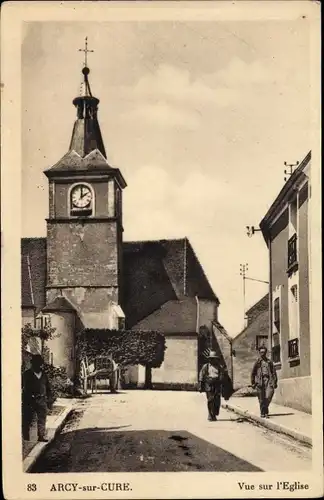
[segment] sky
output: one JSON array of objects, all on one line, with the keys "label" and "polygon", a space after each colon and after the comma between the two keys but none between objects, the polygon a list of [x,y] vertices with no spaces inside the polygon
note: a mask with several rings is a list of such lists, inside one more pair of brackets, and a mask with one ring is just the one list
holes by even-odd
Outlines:
[{"label": "sky", "polygon": [[[188,237],[220,302],[219,319],[231,336],[237,335],[243,326],[244,310],[240,264],[248,263],[248,277],[268,281],[268,251],[260,231],[248,239],[245,226],[258,225],[284,184],[284,161],[291,163],[302,160],[310,148],[309,24],[302,18],[291,21],[100,22],[25,22],[22,49],[22,217],[23,237],[45,236],[48,211],[48,186],[43,171],[58,161],[68,150],[76,112],[71,100],[79,94],[82,77],[83,54],[77,50],[84,47],[84,37],[88,36],[89,49],[95,50],[88,57],[92,93],[100,99],[98,115],[109,163],[122,171],[128,185],[124,192],[124,240],[144,240]],[[250,307],[267,292],[267,284],[247,280],[245,308]]]}]

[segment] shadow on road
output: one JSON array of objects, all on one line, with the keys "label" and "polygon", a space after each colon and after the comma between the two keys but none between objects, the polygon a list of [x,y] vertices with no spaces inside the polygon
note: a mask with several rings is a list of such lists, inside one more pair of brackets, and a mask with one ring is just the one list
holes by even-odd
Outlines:
[{"label": "shadow on road", "polygon": [[95,472],[152,472],[209,471],[228,472],[232,471],[253,472],[263,470],[246,461],[186,431],[140,430],[122,432],[110,430],[117,428],[88,428],[69,431],[60,434],[38,461],[31,472],[36,473]]}]

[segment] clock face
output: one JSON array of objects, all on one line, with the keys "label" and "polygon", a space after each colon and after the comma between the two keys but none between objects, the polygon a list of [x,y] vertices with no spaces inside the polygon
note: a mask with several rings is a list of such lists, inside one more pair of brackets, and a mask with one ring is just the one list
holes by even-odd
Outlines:
[{"label": "clock face", "polygon": [[89,187],[81,184],[74,187],[71,194],[72,205],[74,209],[75,208],[82,209],[89,208],[92,200],[92,193]]}]

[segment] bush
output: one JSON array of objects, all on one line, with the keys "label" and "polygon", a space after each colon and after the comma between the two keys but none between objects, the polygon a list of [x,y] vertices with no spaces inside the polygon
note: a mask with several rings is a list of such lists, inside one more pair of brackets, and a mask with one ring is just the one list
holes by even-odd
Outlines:
[{"label": "bush", "polygon": [[37,329],[33,328],[31,324],[29,323],[23,326],[21,330],[21,372],[22,374],[29,366],[29,361],[32,355],[31,353],[28,353],[28,348],[32,343],[35,351],[35,342],[38,346],[40,351],[39,353],[43,356],[45,363],[48,361],[49,355],[49,351],[45,344],[46,341],[55,338],[61,335],[56,333],[56,329],[48,325],[41,329]]},{"label": "bush", "polygon": [[59,397],[64,397],[73,395],[73,384],[71,380],[67,376],[65,368],[61,367],[56,367],[52,365],[46,364],[44,366],[44,370],[48,377],[50,386],[52,391],[53,402]]}]

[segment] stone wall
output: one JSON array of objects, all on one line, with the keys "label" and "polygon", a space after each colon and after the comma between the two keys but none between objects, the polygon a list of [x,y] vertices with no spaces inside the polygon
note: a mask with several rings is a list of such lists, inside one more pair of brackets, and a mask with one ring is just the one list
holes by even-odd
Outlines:
[{"label": "stone wall", "polygon": [[50,351],[50,360],[55,367],[62,367],[66,368],[68,377],[73,378],[75,374],[76,359],[75,352],[75,314],[72,312],[56,312],[50,314],[51,320],[51,326],[56,329],[53,339],[49,340],[46,344]]},{"label": "stone wall", "polygon": [[52,287],[56,285],[74,287],[101,286],[118,286],[118,238],[117,223],[111,222],[93,222],[89,221],[84,224],[77,222],[66,223],[62,222],[48,222],[47,227],[47,285]]},{"label": "stone wall", "polygon": [[233,383],[235,390],[245,387],[251,383],[251,371],[254,363],[258,357],[258,352],[256,348],[256,341],[257,335],[268,336],[269,328],[269,314],[267,310],[261,313],[246,329],[233,339],[233,349],[235,352],[235,356],[233,356]]},{"label": "stone wall", "polygon": [[[116,323],[113,322],[114,318],[112,311],[112,303],[118,303],[118,288],[114,287],[98,288],[76,287],[74,288],[64,288],[63,294],[73,305],[78,313],[81,320],[85,328],[110,328],[112,329],[117,327]],[[47,291],[47,303],[51,302],[59,295],[62,290],[53,288],[48,290]]]},{"label": "stone wall", "polygon": [[22,308],[22,326],[24,326],[29,323],[33,328],[34,326],[35,316],[35,312],[34,308]]}]

